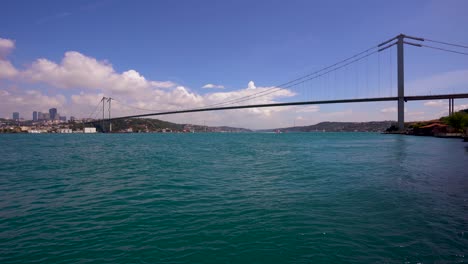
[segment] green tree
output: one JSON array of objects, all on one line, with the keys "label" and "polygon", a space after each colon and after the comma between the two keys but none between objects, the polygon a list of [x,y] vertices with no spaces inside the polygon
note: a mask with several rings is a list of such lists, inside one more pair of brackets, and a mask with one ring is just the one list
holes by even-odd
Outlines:
[{"label": "green tree", "polygon": [[457,112],[445,118],[444,119],[445,123],[456,129],[459,132],[463,132],[463,129],[468,126],[468,114],[464,112]]}]

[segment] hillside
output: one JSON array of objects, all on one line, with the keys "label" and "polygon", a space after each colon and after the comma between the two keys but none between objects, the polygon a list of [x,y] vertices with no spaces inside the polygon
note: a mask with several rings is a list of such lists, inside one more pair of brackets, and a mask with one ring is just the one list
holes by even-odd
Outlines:
[{"label": "hillside", "polygon": [[[128,119],[116,120],[112,121],[112,127],[113,132],[126,132],[131,130],[133,132],[160,132],[164,131],[181,132],[183,131],[188,132],[252,132],[252,130],[241,128],[222,126],[216,126],[214,127],[197,125],[187,124],[180,124],[164,121],[158,119],[144,118],[134,118]],[[108,124],[106,121],[105,126],[108,130]]]},{"label": "hillside", "polygon": [[369,122],[322,122],[314,125],[306,126],[301,126],[281,128],[264,130],[260,130],[259,132],[271,132],[275,131],[288,132],[383,132],[392,125],[396,123],[395,121],[373,121]]}]

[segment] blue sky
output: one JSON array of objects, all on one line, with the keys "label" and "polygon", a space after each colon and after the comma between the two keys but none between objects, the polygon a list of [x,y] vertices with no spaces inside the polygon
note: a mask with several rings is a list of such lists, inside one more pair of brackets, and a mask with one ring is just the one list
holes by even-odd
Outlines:
[{"label": "blue sky", "polygon": [[[171,109],[198,106],[248,94],[248,83],[253,80],[255,89],[275,86],[343,59],[401,33],[433,39],[468,44],[468,37],[466,33],[468,1],[453,1],[111,1],[3,1],[0,19],[0,38],[13,41],[14,45],[1,59],[9,62],[16,72],[0,79],[1,96],[8,102],[0,106],[0,117],[10,117],[12,111],[20,111],[28,119],[32,110],[48,110],[48,104],[59,108],[59,112],[67,115],[86,116],[86,111],[97,103],[102,95],[116,97],[130,105],[153,109]],[[301,126],[327,120],[356,121],[397,119],[393,109],[394,103],[339,105],[266,111],[260,110],[182,115],[162,119],[179,122],[207,122],[214,125],[225,124],[258,128],[288,125],[295,119]],[[409,46],[406,50],[406,75],[407,87],[447,76],[460,79],[450,89],[460,91],[468,67],[467,56],[457,55]],[[95,60],[96,65],[89,67],[111,67],[111,79],[107,68],[97,68],[104,73],[83,82],[88,74],[62,74],[55,70],[51,73],[47,63],[36,64],[42,58],[60,68],[66,60],[75,66]],[[432,119],[447,110],[444,102],[435,102],[430,106],[420,103],[408,104],[408,119]],[[115,89],[116,78],[129,79],[123,74],[132,69],[133,77],[162,83],[142,85],[140,90],[124,86]],[[275,97],[265,99],[269,101],[289,101],[307,96],[307,87],[297,87]],[[394,52],[378,58],[388,74],[396,62],[390,59]],[[375,61],[349,70],[357,74],[364,67],[375,69]],[[206,84],[222,85],[225,89],[203,89]],[[130,109],[117,109],[120,114],[130,113]],[[457,105],[467,104],[466,100],[458,100]],[[14,104],[21,96],[24,104]],[[363,78],[374,80],[376,76]]]}]

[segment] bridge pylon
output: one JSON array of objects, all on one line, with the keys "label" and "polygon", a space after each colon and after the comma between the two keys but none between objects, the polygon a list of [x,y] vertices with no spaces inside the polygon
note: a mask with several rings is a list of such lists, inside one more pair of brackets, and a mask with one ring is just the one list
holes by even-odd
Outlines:
[{"label": "bridge pylon", "polygon": [[397,77],[398,105],[397,109],[398,117],[398,127],[399,131],[405,131],[404,122],[404,111],[405,95],[404,90],[405,92],[404,85],[405,84],[404,77],[404,44],[406,44],[418,47],[422,47],[421,44],[405,41],[405,37],[406,38],[418,41],[424,41],[423,38],[414,37],[402,34],[399,35],[378,45],[378,47],[382,47],[378,51],[380,52],[397,44]]}]

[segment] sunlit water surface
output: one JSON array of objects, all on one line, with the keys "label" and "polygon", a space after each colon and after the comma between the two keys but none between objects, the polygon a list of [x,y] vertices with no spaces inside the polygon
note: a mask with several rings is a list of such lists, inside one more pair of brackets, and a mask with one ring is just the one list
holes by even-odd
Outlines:
[{"label": "sunlit water surface", "polygon": [[468,144],[458,139],[445,139],[364,133],[318,133],[274,134],[247,133],[243,134],[146,134],[0,135],[0,263],[282,263],[451,263],[468,261]]}]

